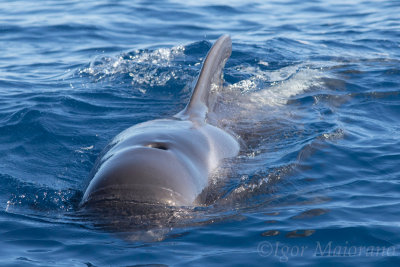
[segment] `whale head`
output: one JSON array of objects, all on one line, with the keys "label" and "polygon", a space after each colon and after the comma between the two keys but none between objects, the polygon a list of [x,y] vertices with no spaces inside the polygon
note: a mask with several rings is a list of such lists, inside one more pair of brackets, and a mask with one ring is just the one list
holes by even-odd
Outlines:
[{"label": "whale head", "polygon": [[82,203],[92,203],[106,201],[116,201],[163,204],[173,206],[184,206],[193,203],[201,183],[205,183],[202,179],[208,168],[206,160],[203,156],[208,149],[208,144],[204,137],[195,131],[191,122],[171,120],[156,120],[134,126],[124,131],[115,138],[99,163],[82,199]]}]

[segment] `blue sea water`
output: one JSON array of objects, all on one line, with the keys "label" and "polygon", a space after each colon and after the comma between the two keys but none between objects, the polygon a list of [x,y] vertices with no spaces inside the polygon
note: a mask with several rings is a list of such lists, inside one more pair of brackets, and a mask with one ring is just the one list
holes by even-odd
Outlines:
[{"label": "blue sea water", "polygon": [[[295,1],[291,0],[273,1],[195,1],[191,0],[141,1],[16,1],[0,1],[0,266],[7,266],[285,266],[336,265],[351,266],[398,266],[400,252],[400,1]],[[187,102],[204,58],[211,45],[222,34],[230,34],[233,41],[233,53],[225,68],[225,86],[215,91],[215,123],[232,131],[241,138],[242,148],[239,156],[224,163],[212,177],[209,188],[204,192],[204,206],[167,211],[156,218],[124,213],[109,225],[100,221],[102,215],[86,217],[78,207],[84,184],[98,155],[115,135],[134,124],[157,118],[168,118],[181,110]]]}]

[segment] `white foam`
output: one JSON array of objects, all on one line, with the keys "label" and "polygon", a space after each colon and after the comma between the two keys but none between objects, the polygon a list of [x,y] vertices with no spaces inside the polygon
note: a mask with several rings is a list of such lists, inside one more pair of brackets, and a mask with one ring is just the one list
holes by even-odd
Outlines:
[{"label": "white foam", "polygon": [[164,66],[170,66],[171,62],[176,56],[183,55],[183,54],[185,50],[184,46],[175,46],[177,47],[167,48],[162,48],[152,51],[144,52],[136,51],[135,55],[128,57],[135,62],[140,63],[150,63],[155,65]]},{"label": "white foam", "polygon": [[147,92],[140,87],[144,85],[153,86],[163,86],[170,80],[182,75],[182,73],[177,73],[173,70],[166,71],[161,69],[173,67],[174,65],[173,61],[176,57],[184,55],[185,48],[182,45],[170,48],[162,48],[151,51],[137,51],[132,55],[127,56],[109,57],[104,56],[99,59],[93,60],[88,68],[80,70],[79,74],[88,74],[96,79],[94,81],[100,81],[106,78],[112,78],[117,75],[124,74],[128,74],[132,79],[131,83],[134,88],[144,93]]},{"label": "white foam", "polygon": [[248,67],[238,68],[241,72],[252,74],[250,78],[241,81],[232,85],[228,86],[228,90],[234,91],[239,90],[241,94],[245,96],[245,102],[241,101],[247,108],[250,105],[259,107],[267,105],[270,106],[278,106],[285,105],[290,98],[304,92],[309,88],[321,85],[321,76],[319,70],[299,65],[293,66],[285,67],[275,71],[264,71],[257,67]]},{"label": "white foam", "polygon": [[320,76],[318,71],[309,69],[303,69],[293,75],[293,76],[286,80],[273,82],[271,87],[252,94],[249,99],[252,104],[259,105],[263,105],[276,106],[285,105],[290,98],[296,95],[303,93],[308,89],[312,87],[319,86],[321,82],[319,80]]},{"label": "white foam", "polygon": [[[215,105],[215,112],[211,115],[212,122],[236,130],[240,136],[242,130],[246,132],[246,129],[238,129],[238,125],[250,122],[256,124],[264,122],[274,116],[279,116],[292,110],[284,108],[290,99],[297,95],[305,93],[306,91],[323,85],[321,69],[317,68],[313,69],[303,64],[298,65],[284,67],[278,70],[264,70],[257,66],[239,66],[234,69],[244,74],[242,75],[247,78],[223,88],[219,89],[217,102]],[[249,127],[245,125],[242,127]]]}]

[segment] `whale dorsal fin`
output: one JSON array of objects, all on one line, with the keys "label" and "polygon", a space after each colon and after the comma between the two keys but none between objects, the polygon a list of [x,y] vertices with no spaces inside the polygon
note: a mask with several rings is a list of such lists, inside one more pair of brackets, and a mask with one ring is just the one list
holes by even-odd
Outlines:
[{"label": "whale dorsal fin", "polygon": [[209,106],[209,93],[211,89],[211,85],[214,83],[218,83],[221,79],[222,74],[222,70],[228,58],[230,57],[232,49],[232,43],[230,37],[227,35],[222,35],[212,46],[205,59],[195,87],[190,100],[185,109],[176,115],[177,118],[196,120],[205,118],[208,112]]}]

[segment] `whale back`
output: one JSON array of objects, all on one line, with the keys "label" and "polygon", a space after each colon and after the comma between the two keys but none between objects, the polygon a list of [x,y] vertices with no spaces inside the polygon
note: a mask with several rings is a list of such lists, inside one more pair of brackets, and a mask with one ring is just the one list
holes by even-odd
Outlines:
[{"label": "whale back", "polygon": [[197,197],[207,185],[210,172],[214,170],[222,159],[236,156],[240,148],[236,138],[222,129],[205,122],[210,109],[209,94],[215,84],[221,82],[222,70],[231,53],[231,40],[229,36],[225,35],[219,38],[212,47],[206,57],[190,100],[185,109],[175,116],[179,119],[163,119],[146,122],[130,127],[115,137],[94,168],[93,174],[80,203],[80,207],[102,206],[104,202],[109,202],[125,204],[143,204],[175,206],[188,206],[195,205]]},{"label": "whale back", "polygon": [[226,62],[230,56],[232,51],[232,43],[230,37],[227,35],[223,35],[217,40],[209,51],[203,63],[203,66],[201,70],[190,100],[184,110],[183,110],[175,116],[182,119],[199,120],[205,119],[210,107],[209,98],[209,94],[212,84],[216,83],[218,86],[222,81],[222,70],[224,67]]}]

